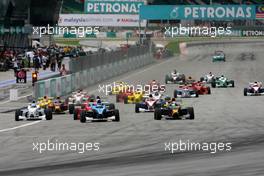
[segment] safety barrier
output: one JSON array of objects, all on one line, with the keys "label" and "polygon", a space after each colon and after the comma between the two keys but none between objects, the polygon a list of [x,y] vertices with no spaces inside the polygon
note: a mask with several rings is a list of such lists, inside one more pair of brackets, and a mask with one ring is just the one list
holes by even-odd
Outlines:
[{"label": "safety barrier", "polygon": [[45,96],[55,97],[60,96],[65,96],[78,89],[82,89],[86,87],[102,81],[122,74],[131,71],[149,64],[153,63],[154,60],[150,53],[135,57],[127,59],[104,65],[95,67],[85,70],[80,71],[66,76],[55,78],[40,81],[35,84],[34,91],[34,97],[37,98]]}]

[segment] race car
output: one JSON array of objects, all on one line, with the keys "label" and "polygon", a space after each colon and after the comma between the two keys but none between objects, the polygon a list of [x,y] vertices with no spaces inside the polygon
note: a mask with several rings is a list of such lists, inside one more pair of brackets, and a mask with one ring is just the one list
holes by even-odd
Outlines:
[{"label": "race car", "polygon": [[249,83],[249,86],[246,88],[244,88],[244,96],[253,96],[264,95],[264,88],[262,87],[262,83],[260,82],[256,82],[252,83]]},{"label": "race car", "polygon": [[142,102],[138,103],[135,104],[135,111],[136,113],[145,112],[154,112],[155,108],[159,108],[164,102],[161,98],[161,95],[157,95],[158,92],[156,92],[156,95],[150,94],[148,98],[144,98],[144,100]]},{"label": "race car", "polygon": [[94,102],[90,100],[89,102],[88,100],[86,101],[80,106],[75,107],[73,115],[73,119],[75,120],[79,120],[80,118],[81,112],[83,111],[88,112],[92,111],[92,107],[89,105]]},{"label": "race car", "polygon": [[197,91],[192,87],[189,85],[181,85],[183,86],[179,86],[179,88],[175,90],[174,91],[174,98],[194,98],[199,97],[199,95]]},{"label": "race car", "polygon": [[85,123],[87,121],[113,121],[117,122],[120,121],[119,109],[115,109],[115,105],[111,103],[98,101],[96,102],[91,103],[88,105],[92,108],[91,109],[83,110],[80,112],[80,121],[81,123]]},{"label": "race car", "polygon": [[212,62],[221,61],[225,62],[226,60],[225,55],[223,51],[215,51],[215,52],[212,58]]},{"label": "race car", "polygon": [[156,92],[158,91],[165,92],[165,85],[161,85],[158,81],[154,80],[152,80],[147,84],[145,86],[145,91],[150,92]]},{"label": "race car", "polygon": [[134,92],[124,92],[116,95],[116,102],[124,102],[124,104],[132,104],[141,102],[143,100],[144,92],[142,91],[136,91]]},{"label": "race car", "polygon": [[174,120],[181,119],[188,119],[193,120],[194,118],[194,111],[193,107],[184,107],[179,103],[174,100],[170,102],[165,104],[160,108],[155,109],[154,116],[154,120],[160,120],[164,117],[167,119],[176,119]]},{"label": "race car", "polygon": [[209,74],[207,74],[203,77],[200,78],[200,82],[207,83],[211,84],[212,80],[216,78],[215,77],[210,71]]},{"label": "race car", "polygon": [[186,79],[185,75],[177,72],[175,69],[174,71],[169,74],[168,73],[165,77],[165,84],[173,83],[174,84],[184,84]]},{"label": "race car", "polygon": [[231,87],[235,87],[234,80],[231,80],[227,78],[223,75],[219,77],[215,77],[211,83],[212,88],[217,88],[215,87],[224,88]]},{"label": "race car", "polygon": [[68,110],[68,105],[67,101],[63,100],[59,97],[57,97],[57,98],[53,100],[52,104],[53,106],[50,105],[50,109],[53,110],[51,111],[57,114],[60,113],[62,113]]},{"label": "race car", "polygon": [[78,92],[73,92],[71,96],[69,97],[68,98],[68,104],[69,114],[73,114],[74,112],[75,106],[80,106],[86,101],[92,98],[94,99],[95,98],[92,94],[91,96],[87,95],[87,93],[82,91],[76,91]]},{"label": "race car", "polygon": [[196,82],[192,83],[191,85],[188,85],[200,95],[209,94],[211,94],[211,90],[209,86],[204,85],[204,83],[200,82]]},{"label": "race car", "polygon": [[35,102],[31,102],[26,108],[23,108],[16,110],[15,115],[15,121],[26,120],[52,120],[52,110],[50,109],[46,109],[42,108],[37,104]]},{"label": "race car", "polygon": [[115,95],[120,93],[121,92],[127,92],[125,91],[130,90],[130,85],[128,85],[128,83],[121,81],[117,81],[119,82],[114,82],[114,84],[111,88],[111,90],[106,91],[109,92],[109,95]]},{"label": "race car", "polygon": [[53,103],[53,99],[54,98],[45,96],[40,98],[39,97],[37,104],[41,107],[39,108],[48,109],[52,109],[54,107]]}]

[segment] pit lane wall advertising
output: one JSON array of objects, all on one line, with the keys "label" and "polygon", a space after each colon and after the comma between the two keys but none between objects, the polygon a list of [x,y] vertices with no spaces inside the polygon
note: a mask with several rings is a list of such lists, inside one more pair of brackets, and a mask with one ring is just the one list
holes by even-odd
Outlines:
[{"label": "pit lane wall advertising", "polygon": [[[119,27],[135,27],[139,25],[139,15],[125,15],[127,14],[122,15],[118,14],[60,14],[58,25],[60,26],[64,26],[68,27],[73,26],[100,26]],[[146,20],[142,20],[140,24],[142,26],[146,26]]]},{"label": "pit lane wall advertising", "polygon": [[79,89],[82,89],[95,84],[104,80],[120,75],[152,63],[154,62],[154,59],[150,53],[142,55],[123,60],[89,69],[74,73],[66,76],[39,81],[35,83],[34,90],[34,98],[38,99],[37,98],[45,96],[53,97],[70,95],[68,94]]},{"label": "pit lane wall advertising", "polygon": [[[182,20],[230,20],[240,19],[242,20],[253,19],[264,19],[264,5],[259,6],[251,5],[185,5],[187,6],[181,5],[175,5],[177,6],[169,5],[142,5],[140,8],[140,19],[155,20],[173,20],[177,19]],[[156,13],[158,8],[159,13]]]},{"label": "pit lane wall advertising", "polygon": [[144,5],[146,1],[140,0],[121,0],[117,1],[111,0],[101,0],[103,1],[95,0],[86,0],[84,6],[84,14],[60,14],[58,25],[61,26],[97,26],[101,27],[105,26],[112,27],[136,27],[140,25],[144,27],[146,24],[146,20],[139,20],[139,12],[140,6]]}]

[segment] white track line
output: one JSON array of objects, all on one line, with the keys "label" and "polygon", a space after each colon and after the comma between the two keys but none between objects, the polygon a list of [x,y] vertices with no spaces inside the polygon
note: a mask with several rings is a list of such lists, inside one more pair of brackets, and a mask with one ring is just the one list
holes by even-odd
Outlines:
[{"label": "white track line", "polygon": [[0,130],[0,134],[2,132],[5,132],[17,129],[29,126],[39,123],[41,121],[36,121],[34,122],[33,122],[22,125],[10,128],[8,128]]}]

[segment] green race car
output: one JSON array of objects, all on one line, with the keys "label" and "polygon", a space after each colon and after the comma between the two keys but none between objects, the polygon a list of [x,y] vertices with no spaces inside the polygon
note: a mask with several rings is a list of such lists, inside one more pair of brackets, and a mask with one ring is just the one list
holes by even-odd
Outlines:
[{"label": "green race car", "polygon": [[234,80],[231,80],[227,78],[222,75],[221,77],[214,77],[216,78],[212,80],[211,84],[212,88],[220,87],[220,88],[235,87]]},{"label": "green race car", "polygon": [[225,62],[226,60],[225,55],[223,51],[215,51],[214,56],[213,54],[212,61],[214,62],[221,61]]}]

